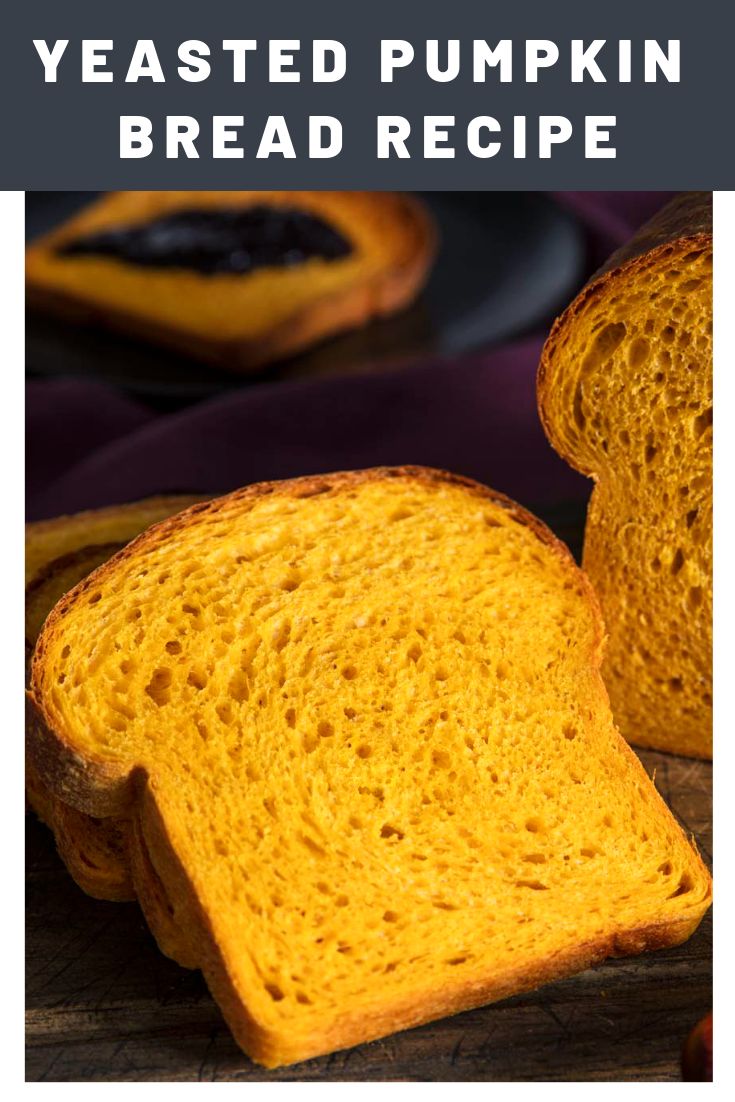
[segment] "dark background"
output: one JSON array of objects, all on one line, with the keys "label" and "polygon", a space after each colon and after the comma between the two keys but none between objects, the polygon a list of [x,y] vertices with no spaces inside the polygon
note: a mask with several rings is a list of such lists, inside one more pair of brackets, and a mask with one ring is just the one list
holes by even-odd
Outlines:
[{"label": "dark background", "polygon": [[[542,343],[554,315],[568,303],[592,271],[667,199],[669,193],[490,193],[482,195],[455,192],[426,196],[439,224],[443,240],[433,276],[417,305],[402,316],[328,342],[306,354],[249,378],[225,375],[205,365],[131,340],[30,315],[27,327],[27,507],[30,520],[170,491],[220,493],[253,481],[385,464],[427,464],[475,477],[538,511],[558,529],[574,518],[579,526],[589,484],[555,455],[542,432],[536,411],[535,374]],[[28,228],[31,236],[62,218],[86,196],[41,192],[28,195]]]}]

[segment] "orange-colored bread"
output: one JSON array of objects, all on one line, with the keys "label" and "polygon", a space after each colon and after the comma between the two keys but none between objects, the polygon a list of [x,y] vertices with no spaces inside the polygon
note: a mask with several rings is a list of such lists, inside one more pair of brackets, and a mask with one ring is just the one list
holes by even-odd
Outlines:
[{"label": "orange-colored bread", "polygon": [[574,467],[595,479],[588,512],[583,563],[599,597],[609,638],[603,669],[615,719],[625,737],[633,744],[703,758],[712,757],[712,230],[710,193],[691,193],[676,198],[595,276],[555,325],[543,351],[538,380],[540,414],[552,444]]},{"label": "orange-colored bread", "polygon": [[[254,369],[301,350],[329,336],[403,309],[417,296],[426,279],[435,253],[436,234],[427,210],[416,197],[390,192],[151,192],[116,192],[101,198],[53,232],[32,243],[25,256],[28,302],[79,321],[96,323],[157,342],[236,371]],[[203,272],[187,267],[145,265],[115,256],[63,252],[65,248],[89,235],[125,227],[137,227],[182,212],[237,212],[263,208],[311,215],[339,234],[351,251],[335,257],[312,256],[300,263],[268,264],[243,273],[228,271]]]},{"label": "orange-colored bread", "polygon": [[[195,503],[202,498],[190,495],[171,495],[150,498],[139,502],[109,507],[27,524],[25,533],[26,573],[25,628],[26,654],[29,659],[44,621],[57,601],[93,570],[151,524]],[[29,759],[26,763],[26,791],[29,804],[43,822],[52,829],[59,852],[75,881],[89,894],[97,898],[112,900],[134,900],[135,892],[129,866],[127,838],[128,823],[123,820],[93,818],[66,804],[49,791]]]},{"label": "orange-colored bread", "polygon": [[[244,1051],[267,1067],[302,1060],[537,986],[615,955],[680,943],[693,932],[710,903],[710,876],[613,723],[600,673],[603,627],[594,593],[566,550],[541,523],[506,498],[467,480],[419,467],[345,473],[257,485],[186,511],[153,527],[84,580],[53,609],[35,646],[29,696],[29,751],[53,794],[86,814],[132,819],[132,879],[155,933],[164,902]],[[160,889],[150,911],[150,884]]]}]

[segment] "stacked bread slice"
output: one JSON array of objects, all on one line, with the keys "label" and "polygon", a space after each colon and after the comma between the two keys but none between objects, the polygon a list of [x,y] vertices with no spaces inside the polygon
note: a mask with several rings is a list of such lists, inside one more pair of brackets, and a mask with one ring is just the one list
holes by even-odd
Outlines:
[{"label": "stacked bread slice", "polygon": [[[197,496],[179,494],[157,497],[27,524],[25,534],[25,648],[28,661],[44,621],[55,604],[65,593],[149,526],[201,500]],[[75,881],[89,894],[97,898],[116,901],[135,899],[135,894],[128,861],[127,822],[116,818],[96,819],[76,809],[57,797],[41,778],[28,757],[26,763],[26,792],[29,803],[38,816],[52,829],[60,853]]]},{"label": "stacked bread slice", "polygon": [[613,723],[601,675],[603,627],[593,590],[564,547],[536,520],[506,498],[467,480],[419,467],[345,473],[258,485],[188,509],[150,528],[60,599],[42,629],[31,662],[28,745],[33,764],[55,798],[90,817],[121,820],[133,885],[162,949],[202,970],[238,1042],[253,1059],[270,1066],[302,1060],[539,985],[613,955],[676,944],[691,935],[710,903],[710,876]]}]

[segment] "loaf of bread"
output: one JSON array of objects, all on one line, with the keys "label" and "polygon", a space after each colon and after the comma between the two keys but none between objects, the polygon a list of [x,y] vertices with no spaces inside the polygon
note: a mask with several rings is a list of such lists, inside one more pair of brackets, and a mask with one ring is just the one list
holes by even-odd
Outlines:
[{"label": "loaf of bread", "polygon": [[575,467],[595,481],[588,512],[583,564],[599,596],[609,638],[603,670],[616,722],[627,739],[638,745],[703,758],[712,756],[712,230],[710,193],[691,193],[676,198],[594,277],[555,325],[543,351],[538,380],[540,415],[553,446]]},{"label": "loaf of bread", "polygon": [[127,817],[132,823],[131,864],[136,890],[154,931],[165,911],[205,976],[239,1044],[266,1067],[303,1060],[539,985],[611,956],[680,943],[692,933],[710,903],[710,875],[614,726],[599,671],[604,630],[593,591],[565,548],[537,521],[507,499],[467,480],[419,467],[365,471],[257,485],[180,513],[144,533],[60,600],[46,622],[34,651],[29,695],[29,751],[54,795],[89,815]]},{"label": "loaf of bread", "polygon": [[92,322],[151,340],[236,371],[254,369],[299,351],[328,336],[403,309],[417,296],[428,274],[435,251],[435,231],[427,211],[417,198],[390,192],[137,192],[107,194],[57,229],[30,245],[26,258],[27,294],[30,304],[82,322]]},{"label": "loaf of bread", "polygon": [[[193,495],[168,495],[27,524],[25,534],[26,580],[25,609],[25,654],[29,658],[46,617],[60,598],[93,570],[151,524],[167,517],[201,500]],[[53,831],[59,852],[74,879],[89,894],[100,899],[125,900],[136,898],[128,863],[127,823],[123,820],[93,818],[66,804],[52,793],[42,781],[31,761],[26,761],[26,794],[32,809]]]}]

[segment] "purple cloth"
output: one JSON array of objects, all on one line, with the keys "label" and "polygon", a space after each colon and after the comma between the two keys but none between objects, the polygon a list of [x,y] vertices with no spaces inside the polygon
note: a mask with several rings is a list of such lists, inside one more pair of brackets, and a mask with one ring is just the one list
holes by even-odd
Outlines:
[{"label": "purple cloth", "polygon": [[[590,484],[556,456],[543,435],[536,410],[535,373],[544,335],[538,335],[451,363],[435,363],[377,374],[261,384],[237,390],[175,413],[157,414],[138,401],[98,383],[70,380],[31,381],[27,387],[27,512],[30,520],[166,492],[223,492],[254,481],[385,464],[426,464],[475,477],[533,508],[554,503],[585,500]],[[572,193],[557,193],[555,199],[576,212],[587,228],[590,272],[668,198],[667,193]]]}]

